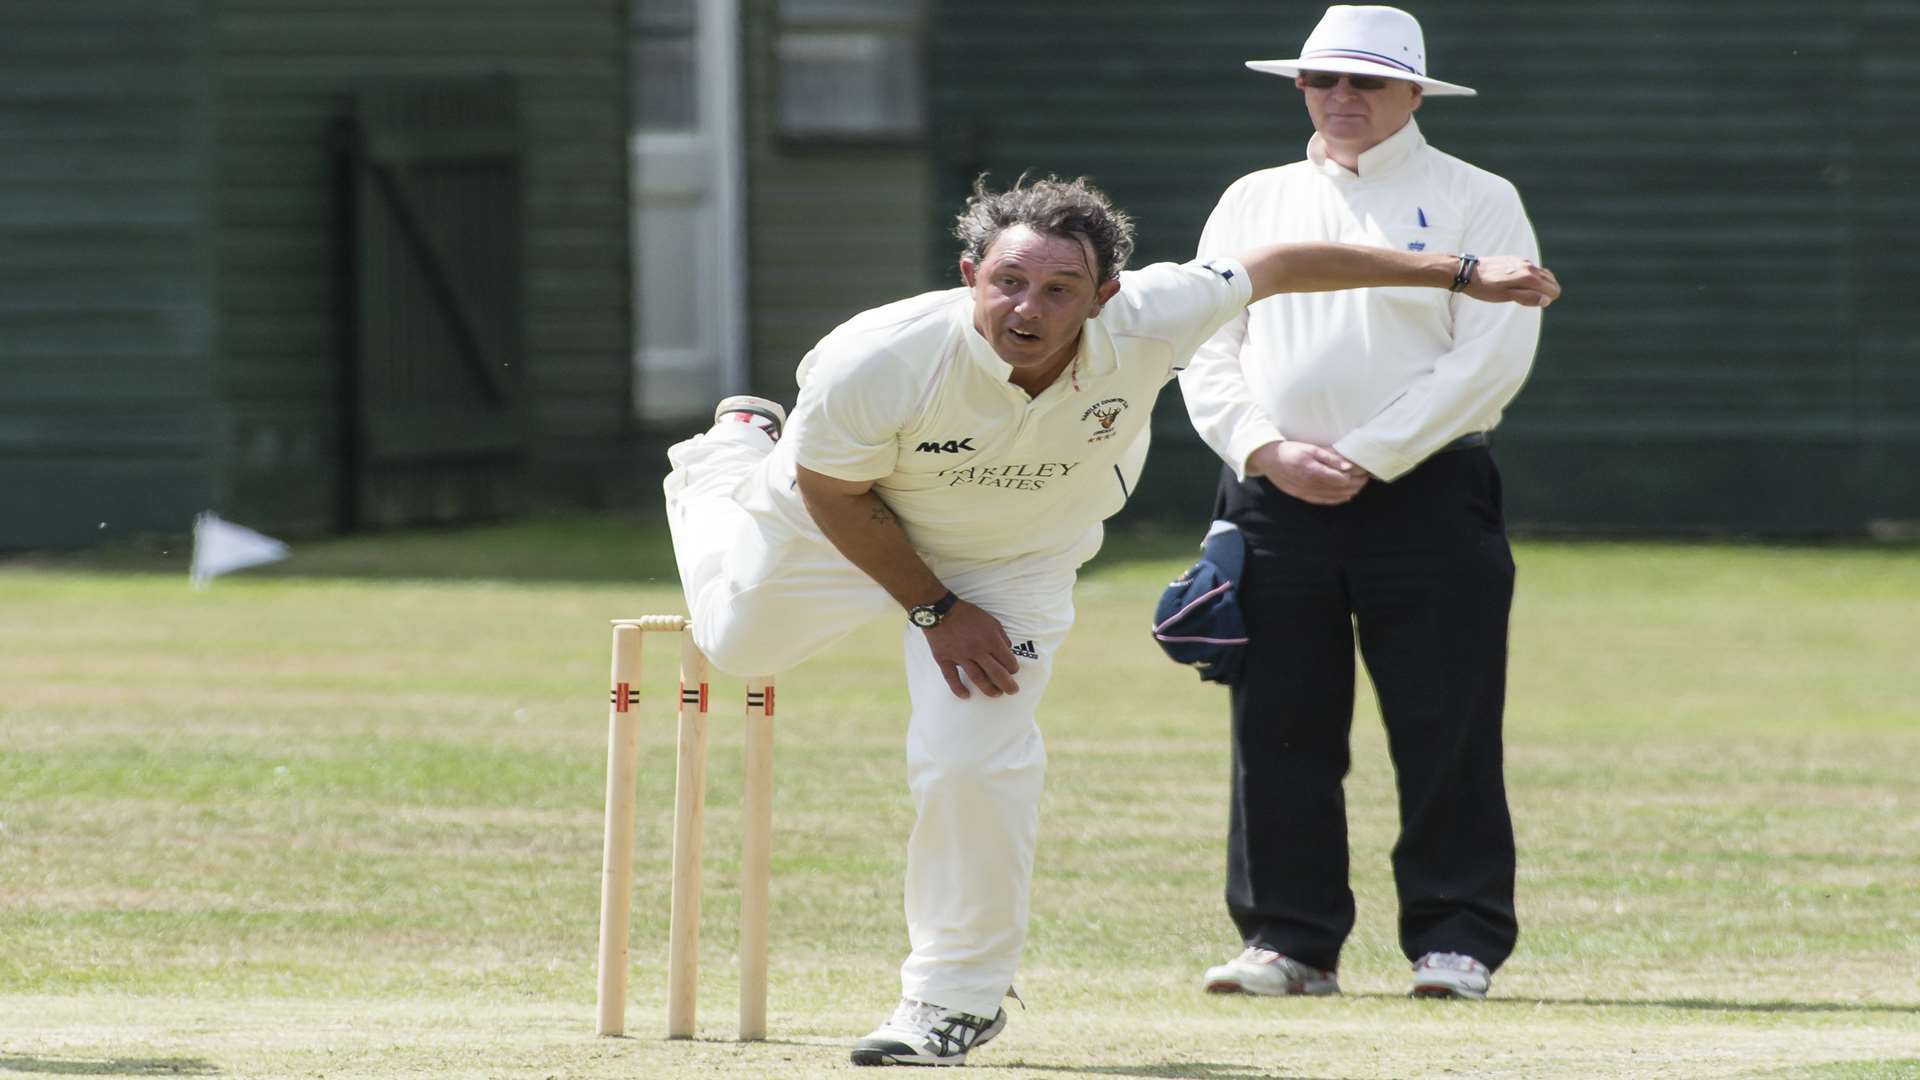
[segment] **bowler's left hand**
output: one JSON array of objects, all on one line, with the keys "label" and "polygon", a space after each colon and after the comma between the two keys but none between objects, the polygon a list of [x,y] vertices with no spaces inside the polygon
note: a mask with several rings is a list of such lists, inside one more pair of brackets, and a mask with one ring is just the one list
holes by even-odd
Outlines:
[{"label": "bowler's left hand", "polygon": [[1465,294],[1475,299],[1492,303],[1513,302],[1527,306],[1545,308],[1561,295],[1561,287],[1551,271],[1526,259],[1512,256],[1489,256],[1480,259],[1474,269],[1471,281],[1464,289]]}]

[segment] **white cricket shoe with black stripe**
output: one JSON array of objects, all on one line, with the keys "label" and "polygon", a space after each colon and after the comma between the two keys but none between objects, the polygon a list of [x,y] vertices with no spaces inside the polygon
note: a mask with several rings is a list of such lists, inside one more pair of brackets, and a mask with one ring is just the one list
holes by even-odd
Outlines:
[{"label": "white cricket shoe with black stripe", "polygon": [[891,1017],[876,1030],[861,1040],[852,1051],[852,1064],[862,1066],[899,1065],[964,1066],[969,1051],[990,1041],[1006,1027],[1008,1017],[1004,1009],[998,1009],[991,1019],[903,997]]}]

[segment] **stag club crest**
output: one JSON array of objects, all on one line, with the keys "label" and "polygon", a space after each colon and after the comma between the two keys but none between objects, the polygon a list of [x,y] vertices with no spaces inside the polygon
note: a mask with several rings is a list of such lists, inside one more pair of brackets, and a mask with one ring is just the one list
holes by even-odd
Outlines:
[{"label": "stag club crest", "polygon": [[1082,415],[1082,421],[1089,421],[1097,424],[1097,429],[1088,437],[1088,442],[1097,442],[1111,437],[1114,433],[1115,423],[1122,412],[1128,408],[1129,404],[1126,399],[1115,397],[1101,400],[1089,407]]}]

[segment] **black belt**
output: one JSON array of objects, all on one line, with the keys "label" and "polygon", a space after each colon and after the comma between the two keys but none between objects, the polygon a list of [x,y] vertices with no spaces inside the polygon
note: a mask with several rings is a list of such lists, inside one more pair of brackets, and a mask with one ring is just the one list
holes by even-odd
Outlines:
[{"label": "black belt", "polygon": [[1491,441],[1489,433],[1484,431],[1465,434],[1440,447],[1435,453],[1442,453],[1460,450],[1489,447]]}]

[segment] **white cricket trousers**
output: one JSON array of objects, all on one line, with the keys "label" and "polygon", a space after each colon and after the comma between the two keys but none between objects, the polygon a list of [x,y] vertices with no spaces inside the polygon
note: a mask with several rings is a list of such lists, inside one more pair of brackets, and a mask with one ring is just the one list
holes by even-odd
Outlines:
[{"label": "white cricket trousers", "polygon": [[901,621],[911,711],[906,738],[907,778],[918,816],[908,845],[904,905],[912,951],[901,968],[902,996],[991,1018],[1013,982],[1026,932],[1046,752],[1035,718],[1057,652],[1073,622],[1072,589],[1077,569],[1099,546],[1098,525],[1073,550],[1011,559],[968,561],[928,559],[930,567],[956,594],[996,616],[1016,645],[1030,644],[1036,656],[1020,658],[1019,693],[991,698],[976,690],[968,700],[953,697],[920,631],[908,625],[898,604],[832,546],[790,494],[791,468],[762,432],[748,424],[726,421],[668,451],[674,469],[665,482],[669,520],[696,643],[718,669],[740,675],[776,674],[825,649],[861,624],[883,616]]}]

